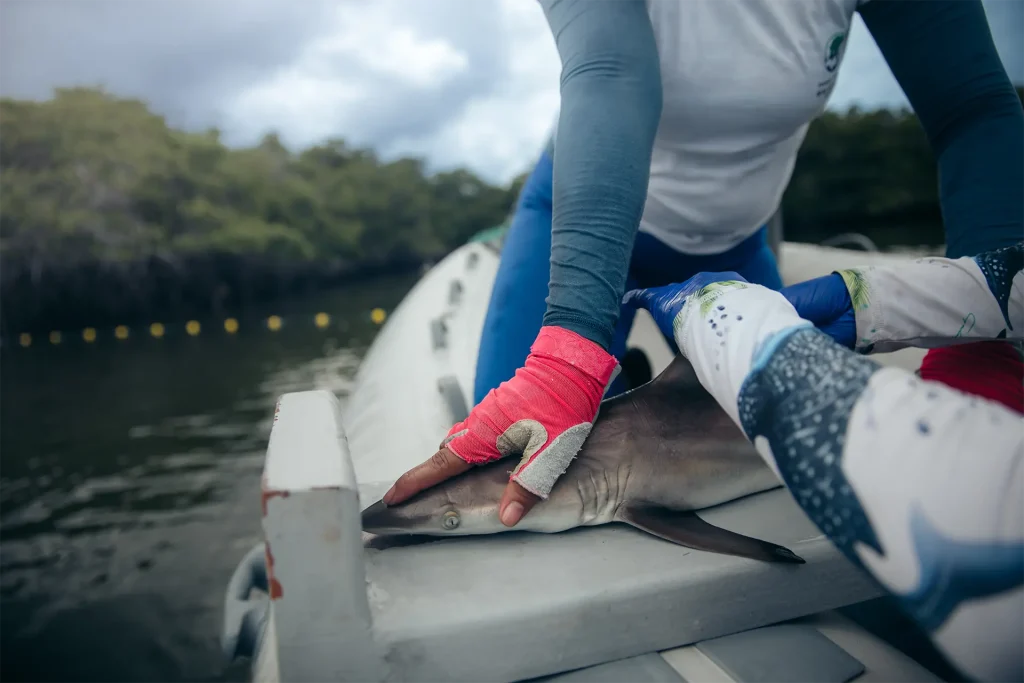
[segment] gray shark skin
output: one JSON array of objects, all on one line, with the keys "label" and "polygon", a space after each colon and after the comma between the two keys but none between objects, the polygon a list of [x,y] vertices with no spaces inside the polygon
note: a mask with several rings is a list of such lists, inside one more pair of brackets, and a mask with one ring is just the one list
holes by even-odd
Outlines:
[{"label": "gray shark skin", "polygon": [[477,467],[422,492],[391,508],[379,500],[362,512],[363,532],[384,537],[413,535],[442,536],[490,534],[516,530],[549,533],[616,522],[625,523],[657,537],[690,548],[771,562],[804,563],[803,559],[784,547],[718,528],[702,520],[695,511],[783,485],[730,418],[699,383],[689,363],[679,355],[658,377],[641,387],[602,402],[598,418],[581,451],[558,480],[547,499],[534,506],[513,529],[504,526],[498,519],[498,505],[516,459],[512,457]]}]

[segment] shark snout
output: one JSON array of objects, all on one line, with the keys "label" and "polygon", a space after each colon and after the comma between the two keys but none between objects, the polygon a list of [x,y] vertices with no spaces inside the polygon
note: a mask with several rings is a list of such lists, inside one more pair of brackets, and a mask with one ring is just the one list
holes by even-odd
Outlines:
[{"label": "shark snout", "polygon": [[367,532],[374,533],[389,532],[393,533],[407,531],[409,523],[408,515],[402,515],[398,508],[390,508],[380,499],[361,512],[362,529]]},{"label": "shark snout", "polygon": [[446,496],[418,497],[389,507],[381,501],[374,502],[361,513],[362,528],[364,532],[380,535],[400,535],[407,534],[420,535],[453,536],[484,533],[494,533],[507,530],[498,519],[498,502],[463,507],[452,504]]}]

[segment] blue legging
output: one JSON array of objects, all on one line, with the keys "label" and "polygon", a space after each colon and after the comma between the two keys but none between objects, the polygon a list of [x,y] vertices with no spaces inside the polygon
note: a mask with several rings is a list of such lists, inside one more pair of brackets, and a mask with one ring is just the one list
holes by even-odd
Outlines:
[{"label": "blue legging", "polygon": [[[541,157],[522,189],[510,229],[506,236],[481,336],[474,388],[474,405],[480,402],[488,392],[511,378],[524,363],[541,326],[546,307],[550,269],[552,205],[552,161],[546,152]],[[749,281],[778,290],[783,286],[775,258],[767,243],[767,226],[728,251],[720,254],[695,256],[678,252],[647,233],[639,232],[635,240],[626,289],[660,286],[683,281],[700,272],[736,271]],[[626,340],[632,326],[635,310],[623,307],[609,351],[621,361],[626,351]],[[614,395],[626,387],[618,378],[607,394]],[[674,340],[666,339],[675,351]]]}]

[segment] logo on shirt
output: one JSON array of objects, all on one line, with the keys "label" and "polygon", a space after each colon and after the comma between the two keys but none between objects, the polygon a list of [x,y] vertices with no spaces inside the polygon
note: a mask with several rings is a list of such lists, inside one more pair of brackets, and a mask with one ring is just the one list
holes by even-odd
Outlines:
[{"label": "logo on shirt", "polygon": [[841,50],[846,38],[846,32],[837,32],[831,36],[826,44],[824,58],[824,64],[827,71],[831,73],[835,71],[839,63]]}]

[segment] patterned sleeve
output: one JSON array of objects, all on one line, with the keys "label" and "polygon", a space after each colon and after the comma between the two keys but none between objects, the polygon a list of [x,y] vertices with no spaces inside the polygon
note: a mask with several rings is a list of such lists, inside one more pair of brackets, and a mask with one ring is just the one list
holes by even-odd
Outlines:
[{"label": "patterned sleeve", "polygon": [[676,324],[677,343],[693,364],[701,382],[742,428],[809,517],[849,559],[891,592],[950,660],[971,678],[1018,681],[1024,674],[1019,646],[1024,640],[1024,436],[1024,418],[997,403],[968,396],[939,383],[921,380],[900,368],[886,368],[841,346],[800,318],[780,294],[748,283],[727,282],[703,288],[687,300]]},{"label": "patterned sleeve", "polygon": [[975,257],[950,258],[923,258],[906,265],[862,268],[838,271],[846,283],[855,312],[857,332],[856,350],[862,353],[887,352],[907,347],[930,348],[965,342],[1000,339],[1021,340],[1024,326],[1024,241],[1015,245],[988,252]]}]

